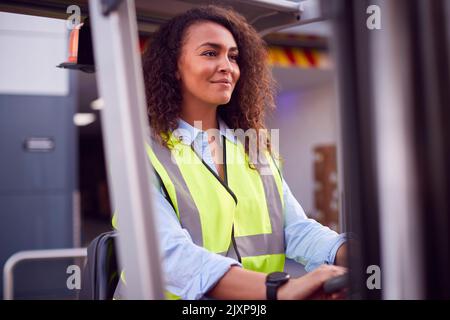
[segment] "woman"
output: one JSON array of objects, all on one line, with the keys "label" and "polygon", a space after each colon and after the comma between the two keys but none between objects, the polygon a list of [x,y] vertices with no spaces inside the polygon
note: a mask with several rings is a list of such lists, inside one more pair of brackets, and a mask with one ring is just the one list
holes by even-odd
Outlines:
[{"label": "woman", "polygon": [[[328,279],[345,273],[345,268],[332,265],[343,264],[345,252],[345,238],[307,218],[280,174],[276,157],[272,156],[270,140],[264,133],[264,111],[274,105],[273,83],[267,64],[267,52],[263,41],[243,17],[231,10],[214,6],[193,9],[172,19],[160,28],[143,58],[145,84],[149,118],[153,141],[147,151],[159,181],[155,193],[164,275],[169,296],[190,299],[210,298],[219,299],[302,299],[323,296],[322,285]],[[283,271],[286,256],[304,264],[310,273],[297,279],[289,279],[288,275],[274,272]],[[241,129],[240,132],[256,134],[256,139],[247,143],[229,129]]]}]

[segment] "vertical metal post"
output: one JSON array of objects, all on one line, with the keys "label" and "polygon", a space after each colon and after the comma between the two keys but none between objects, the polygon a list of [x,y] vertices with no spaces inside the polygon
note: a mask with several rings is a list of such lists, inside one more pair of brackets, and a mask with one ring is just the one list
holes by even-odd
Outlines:
[{"label": "vertical metal post", "polygon": [[374,116],[378,182],[378,189],[380,208],[380,222],[383,282],[385,299],[422,299],[422,277],[421,234],[418,224],[417,175],[415,166],[412,113],[414,101],[412,64],[412,50],[409,25],[411,19],[408,8],[410,1],[393,1],[380,0],[376,2],[383,12],[382,29],[371,33],[373,54],[371,63],[373,67]]},{"label": "vertical metal post", "polygon": [[[417,62],[412,60],[410,1],[401,0],[395,1],[328,0],[328,4],[334,15],[337,36],[334,42],[337,54],[339,71],[341,102],[340,109],[341,119],[342,155],[344,174],[345,210],[348,215],[348,230],[357,233],[361,246],[351,247],[352,297],[367,299],[419,299],[423,297],[421,231],[418,224],[417,177],[415,166],[412,113],[414,109],[413,70]],[[382,290],[369,289],[366,285],[366,268],[372,265],[381,265]],[[366,25],[366,10],[371,4],[381,8],[381,29],[369,29]]]},{"label": "vertical metal post", "polygon": [[423,268],[425,299],[450,299],[450,235],[450,201],[448,196],[450,192],[450,131],[448,124],[450,120],[450,91],[448,90],[450,81],[450,4],[448,0],[427,1],[423,0],[414,1],[411,37],[414,37],[413,50],[414,54],[412,60],[416,70],[416,74],[414,86],[414,110],[417,163],[418,170],[418,190],[421,215],[420,224],[423,231],[423,261],[433,261],[433,263],[424,263]]},{"label": "vertical metal post", "polygon": [[102,114],[102,126],[110,190],[118,218],[119,234],[119,263],[125,271],[126,284],[126,296],[130,299],[163,299],[163,288],[161,274],[160,258],[151,198],[151,179],[153,178],[149,163],[145,153],[144,136],[149,133],[146,119],[143,81],[141,61],[138,52],[138,35],[134,0],[123,1],[112,11],[104,16],[100,0],[91,0],[89,3],[90,15],[93,33],[93,41],[98,87],[105,104]]},{"label": "vertical metal post", "polygon": [[339,96],[338,113],[338,128],[339,132],[338,151],[338,160],[340,184],[341,208],[345,231],[356,237],[357,241],[349,243],[349,261],[351,284],[350,299],[381,299],[381,290],[369,290],[366,285],[367,275],[366,270],[369,265],[379,265],[378,207],[373,134],[372,114],[373,104],[370,77],[371,71],[367,62],[370,58],[371,53],[368,46],[369,35],[365,25],[365,17],[366,1],[356,0],[325,0],[322,9],[324,15],[332,18],[334,35],[331,39],[331,46],[336,59],[338,92]]}]

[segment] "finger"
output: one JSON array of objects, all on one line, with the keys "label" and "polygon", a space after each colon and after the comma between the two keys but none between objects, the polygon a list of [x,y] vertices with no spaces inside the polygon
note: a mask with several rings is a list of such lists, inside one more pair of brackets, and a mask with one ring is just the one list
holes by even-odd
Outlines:
[{"label": "finger", "polygon": [[344,273],[348,272],[348,269],[345,267],[333,265],[329,266],[332,267],[333,270],[340,273]]},{"label": "finger", "polygon": [[342,291],[335,293],[331,294],[331,299],[334,300],[344,300],[346,299],[346,295],[344,291]]},{"label": "finger", "polygon": [[335,277],[337,277],[345,274],[346,272],[346,270],[345,269],[333,266],[331,266],[327,268],[322,268],[319,274],[319,276],[321,279],[322,283],[323,283]]}]

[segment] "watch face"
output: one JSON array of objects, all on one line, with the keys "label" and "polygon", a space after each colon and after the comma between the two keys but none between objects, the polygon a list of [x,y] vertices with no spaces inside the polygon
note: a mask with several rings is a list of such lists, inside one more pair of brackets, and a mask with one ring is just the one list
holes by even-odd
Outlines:
[{"label": "watch face", "polygon": [[276,283],[286,281],[290,278],[289,274],[288,274],[284,272],[272,272],[274,273],[270,273],[267,277],[267,281],[270,282],[274,282]]}]

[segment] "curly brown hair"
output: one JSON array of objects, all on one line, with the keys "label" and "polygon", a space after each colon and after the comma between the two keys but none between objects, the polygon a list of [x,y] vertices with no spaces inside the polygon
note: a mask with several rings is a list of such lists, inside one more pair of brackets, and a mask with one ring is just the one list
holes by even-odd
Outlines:
[{"label": "curly brown hair", "polygon": [[[218,114],[230,128],[246,130],[255,129],[258,134],[265,128],[264,120],[266,111],[274,109],[275,82],[272,77],[267,61],[268,52],[266,43],[258,34],[252,26],[248,24],[245,18],[230,8],[209,5],[192,9],[173,18],[159,28],[143,56],[143,63],[145,86],[149,120],[153,136],[162,144],[167,147],[167,138],[164,133],[175,130],[178,126],[177,120],[180,116],[182,97],[180,80],[176,79],[177,64],[181,51],[185,34],[189,26],[202,21],[214,22],[224,27],[230,31],[236,41],[239,52],[238,63],[241,74],[240,78],[229,102],[218,107]],[[270,151],[270,140],[267,135],[262,141],[266,141],[265,146]],[[246,151],[248,154],[248,148],[246,144]]]}]

